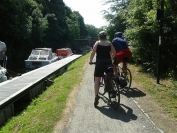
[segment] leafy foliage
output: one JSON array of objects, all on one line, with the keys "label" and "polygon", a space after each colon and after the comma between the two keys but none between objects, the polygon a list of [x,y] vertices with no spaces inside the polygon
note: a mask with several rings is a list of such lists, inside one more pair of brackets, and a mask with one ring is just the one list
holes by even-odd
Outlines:
[{"label": "leafy foliage", "polygon": [[73,12],[72,12],[70,8],[66,6],[66,22],[68,26],[68,30],[69,40],[71,41],[76,38],[79,38],[80,30],[79,23],[77,17],[77,15]]},{"label": "leafy foliage", "polygon": [[[156,75],[158,51],[159,31],[159,22],[156,17],[157,9],[159,9],[161,4],[161,0],[158,1],[154,0],[106,0],[105,3],[111,3],[110,11],[104,11],[104,16],[110,23],[107,29],[111,37],[109,38],[113,38],[113,34],[117,31],[120,31],[124,32],[124,35],[128,41],[132,49],[133,53],[133,57],[136,63],[141,63],[147,71],[151,71]],[[164,12],[162,42],[162,46],[160,46],[161,52],[161,63],[160,61],[161,66],[160,71],[161,75],[165,77],[168,76],[175,78],[177,74],[177,64],[173,62],[177,62],[177,35],[175,31],[177,27],[176,22],[177,24],[177,12],[174,8],[177,6],[177,2],[173,0],[169,1],[164,0]]]},{"label": "leafy foliage", "polygon": [[79,36],[82,37],[83,36],[87,36],[88,34],[88,32],[85,25],[84,20],[80,13],[77,11],[72,12],[74,13],[78,21],[80,30]]},{"label": "leafy foliage", "polygon": [[87,27],[88,35],[92,38],[97,38],[98,34],[98,30],[95,26],[87,24],[86,27]]}]

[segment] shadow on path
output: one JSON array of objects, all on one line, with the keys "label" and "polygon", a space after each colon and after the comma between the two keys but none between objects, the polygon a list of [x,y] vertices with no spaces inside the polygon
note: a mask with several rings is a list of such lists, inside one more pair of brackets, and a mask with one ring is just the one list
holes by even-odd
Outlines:
[{"label": "shadow on path", "polygon": [[146,94],[140,90],[136,88],[131,88],[130,87],[129,92],[121,91],[121,95],[122,94],[129,98],[129,97],[133,97],[131,98],[136,97],[141,97],[146,96]]},{"label": "shadow on path", "polygon": [[123,104],[119,104],[121,105],[117,108],[119,109],[115,109],[110,106],[108,102],[108,99],[105,97],[101,97],[100,101],[101,99],[106,103],[108,104],[104,106],[97,106],[96,109],[97,109],[103,114],[113,119],[115,119],[120,120],[124,122],[128,122],[132,120],[136,120],[137,118],[137,117],[134,113],[133,115],[133,110],[129,107]]}]

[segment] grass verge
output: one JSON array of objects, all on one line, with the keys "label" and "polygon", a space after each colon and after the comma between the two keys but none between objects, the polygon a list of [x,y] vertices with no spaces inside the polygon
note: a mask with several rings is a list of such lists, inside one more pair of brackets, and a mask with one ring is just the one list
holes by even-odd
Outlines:
[{"label": "grass verge", "polygon": [[54,128],[58,121],[62,118],[62,114],[64,109],[66,106],[66,102],[68,97],[70,93],[74,88],[79,87],[82,80],[86,64],[88,63],[88,60],[90,53],[88,53],[77,60],[70,65],[67,71],[63,75],[56,78],[53,85],[47,88],[46,91],[37,98],[33,100],[29,106],[22,112],[19,115],[12,118],[6,123],[6,125],[1,128],[0,133],[49,133],[53,132]]},{"label": "grass verge", "polygon": [[160,79],[160,84],[157,84],[157,79],[151,73],[147,73],[143,72],[142,68],[141,67],[134,64],[129,64],[129,67],[132,73],[133,77],[133,81],[139,84],[141,84],[142,87],[143,85],[143,90],[140,90],[154,97],[157,101],[167,112],[171,114],[171,116],[175,118],[177,121],[177,81],[174,81],[170,79]]}]

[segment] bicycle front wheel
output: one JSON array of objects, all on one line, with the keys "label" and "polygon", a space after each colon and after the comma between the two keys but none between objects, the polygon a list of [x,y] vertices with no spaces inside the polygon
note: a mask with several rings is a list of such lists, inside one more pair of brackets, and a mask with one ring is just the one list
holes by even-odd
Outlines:
[{"label": "bicycle front wheel", "polygon": [[118,108],[118,107],[120,104],[120,93],[119,88],[115,80],[113,78],[110,82],[109,87],[109,91],[108,92],[109,98],[111,105],[114,109]]},{"label": "bicycle front wheel", "polygon": [[100,87],[99,92],[99,94],[104,95],[107,91],[107,87],[106,83],[105,79],[106,81],[105,77],[107,75],[102,76],[104,77],[101,77]]}]

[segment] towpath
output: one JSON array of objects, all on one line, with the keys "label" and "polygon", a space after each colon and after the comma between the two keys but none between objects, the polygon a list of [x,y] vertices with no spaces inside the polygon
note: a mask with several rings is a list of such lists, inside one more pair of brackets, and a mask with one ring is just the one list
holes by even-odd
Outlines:
[{"label": "towpath", "polygon": [[86,70],[84,74],[83,81],[80,87],[79,87],[77,95],[75,97],[75,101],[76,99],[75,105],[72,110],[72,111],[69,112],[69,118],[66,117],[65,121],[64,128],[58,127],[56,127],[55,132],[58,133],[163,133],[163,131],[157,127],[153,121],[140,109],[136,103],[132,98],[125,95],[121,94],[121,103],[120,107],[116,110],[110,107],[107,103],[108,102],[107,95],[103,98],[99,100],[99,104],[97,108],[95,108],[93,104],[94,102],[93,78],[94,65],[86,65]]}]

